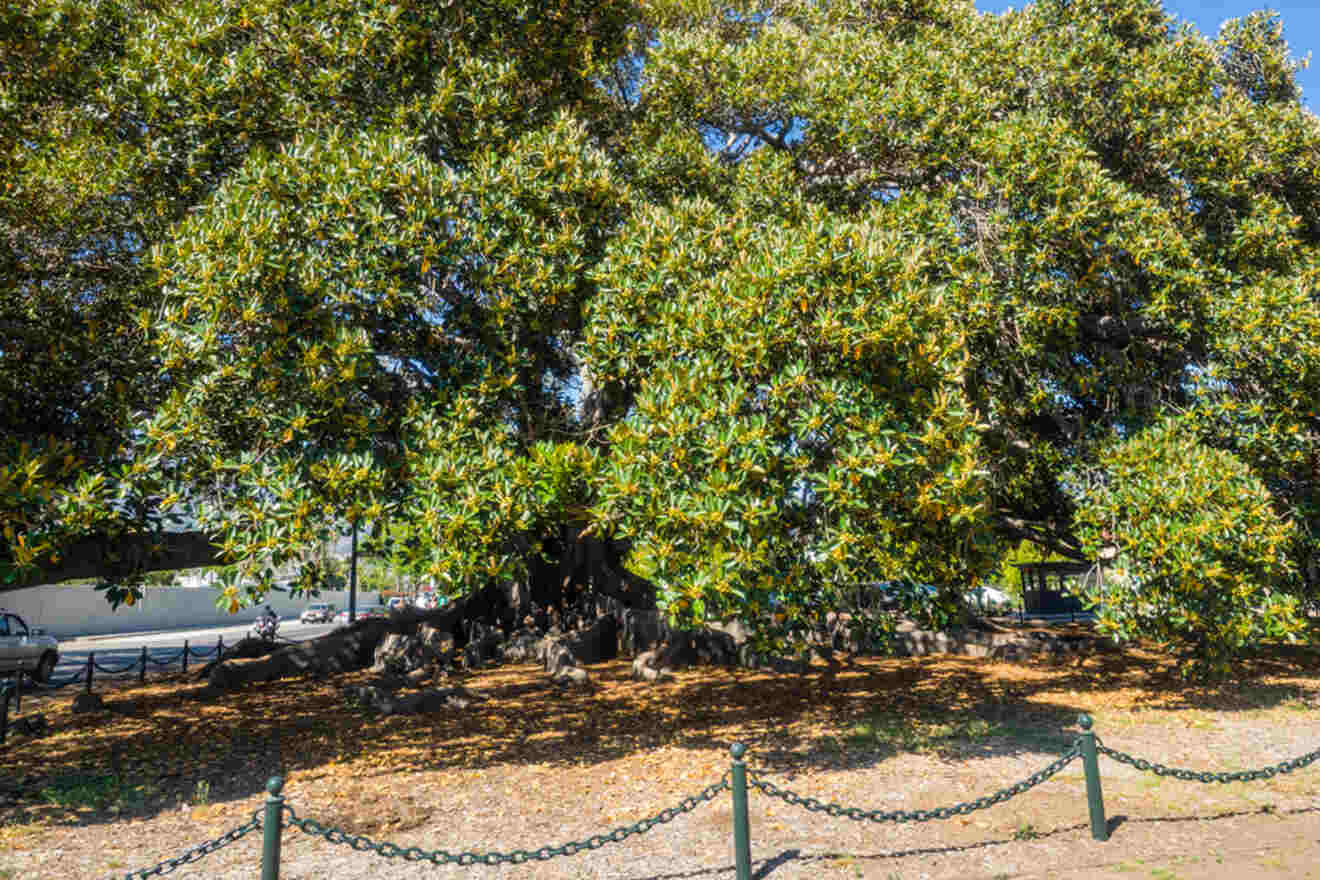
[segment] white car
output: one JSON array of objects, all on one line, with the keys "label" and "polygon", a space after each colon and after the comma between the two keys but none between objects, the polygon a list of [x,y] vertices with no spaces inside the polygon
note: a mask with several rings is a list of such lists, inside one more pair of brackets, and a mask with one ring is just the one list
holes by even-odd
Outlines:
[{"label": "white car", "polygon": [[[391,611],[385,605],[376,604],[356,606],[356,619],[361,620],[365,618],[388,618]],[[336,624],[345,625],[349,624],[349,609],[343,609],[336,614],[334,620]]]},{"label": "white car", "polygon": [[336,605],[332,603],[310,603],[300,615],[299,621],[303,623],[318,622],[330,622],[334,619],[336,612]]},{"label": "white car", "polygon": [[59,654],[59,642],[40,628],[30,628],[20,615],[0,610],[0,673],[12,673],[20,670],[30,673],[37,681],[44,682],[49,681],[58,662]]},{"label": "white car", "polygon": [[978,608],[992,610],[1009,607],[1011,601],[1010,597],[1001,590],[987,586],[982,586],[966,594],[966,599],[971,606]]}]

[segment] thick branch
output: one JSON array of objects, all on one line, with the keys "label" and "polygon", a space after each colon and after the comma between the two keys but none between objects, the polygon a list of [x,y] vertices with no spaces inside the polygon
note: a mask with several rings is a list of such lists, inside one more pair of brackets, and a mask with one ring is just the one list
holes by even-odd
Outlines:
[{"label": "thick branch", "polygon": [[84,538],[62,549],[59,563],[45,567],[12,583],[0,585],[0,592],[85,578],[111,578],[130,574],[183,569],[222,564],[218,548],[213,545],[209,536],[201,532],[183,532],[154,535],[140,534],[111,538],[104,536]]},{"label": "thick branch", "polygon": [[1000,529],[1017,538],[1028,540],[1061,556],[1081,562],[1091,561],[1082,552],[1077,542],[1073,539],[1052,533],[1037,525],[1018,518],[1002,514],[996,515],[995,519]]}]

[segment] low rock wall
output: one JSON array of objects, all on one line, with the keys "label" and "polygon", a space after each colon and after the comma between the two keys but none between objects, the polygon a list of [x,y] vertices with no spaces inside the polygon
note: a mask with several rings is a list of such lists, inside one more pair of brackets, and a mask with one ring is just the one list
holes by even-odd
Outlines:
[{"label": "low rock wall", "polygon": [[1066,658],[1077,657],[1114,650],[1114,644],[1106,638],[1088,633],[1060,633],[1038,630],[995,632],[972,630],[945,632],[934,632],[915,629],[900,630],[894,637],[894,652],[901,656],[922,656],[941,653],[1017,661],[1039,656]]}]

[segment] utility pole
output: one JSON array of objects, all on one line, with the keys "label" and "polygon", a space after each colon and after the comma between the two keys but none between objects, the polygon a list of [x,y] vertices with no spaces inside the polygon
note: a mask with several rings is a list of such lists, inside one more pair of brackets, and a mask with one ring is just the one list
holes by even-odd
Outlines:
[{"label": "utility pole", "polygon": [[349,610],[349,624],[355,622],[356,618],[357,565],[357,549],[358,525],[356,520],[353,525],[350,561],[350,587]]}]

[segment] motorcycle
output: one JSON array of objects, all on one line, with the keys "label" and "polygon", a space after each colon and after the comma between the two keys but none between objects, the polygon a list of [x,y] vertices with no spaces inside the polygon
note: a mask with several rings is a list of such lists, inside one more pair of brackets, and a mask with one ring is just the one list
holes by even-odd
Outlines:
[{"label": "motorcycle", "polygon": [[249,637],[255,638],[267,641],[275,641],[279,626],[279,618],[271,615],[264,615],[256,619],[253,629],[249,631]]}]

